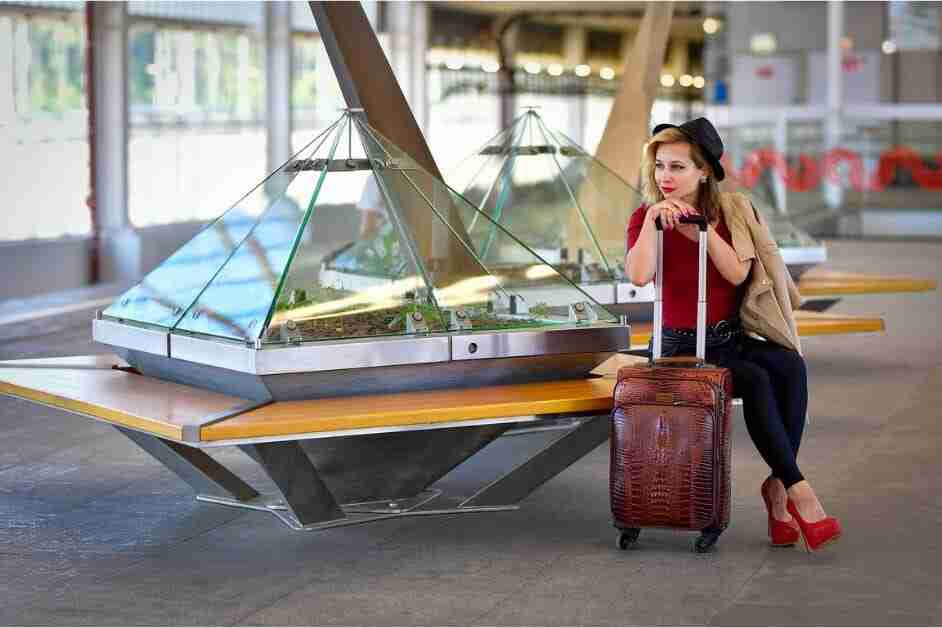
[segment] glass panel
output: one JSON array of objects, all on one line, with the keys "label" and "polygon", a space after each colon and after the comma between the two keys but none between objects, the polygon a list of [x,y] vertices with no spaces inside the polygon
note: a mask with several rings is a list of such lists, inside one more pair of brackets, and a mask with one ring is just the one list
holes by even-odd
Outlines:
[{"label": "glass panel", "polygon": [[[193,302],[245,239],[267,206],[278,208],[284,206],[280,199],[286,182],[295,182],[298,172],[289,173],[282,170],[262,182],[150,273],[138,284],[115,301],[103,314],[107,316],[169,328],[175,326]],[[325,150],[328,134],[326,130],[301,151],[297,155],[310,153],[314,155]],[[295,186],[288,185],[287,196]]]},{"label": "glass panel", "polygon": [[[324,168],[318,169],[315,165],[333,160],[345,125],[333,125],[309,158],[301,160],[290,160],[271,178],[288,177],[289,182],[270,204],[253,229],[216,274],[176,326],[178,330],[205,334],[238,340],[254,340],[260,337],[284,274],[294,252],[301,242],[300,235],[311,216],[328,171]],[[302,205],[295,201],[299,196],[306,199]],[[280,186],[273,184],[269,188],[277,190]]]},{"label": "glass panel", "polygon": [[[578,202],[570,214],[570,250],[601,250],[601,263],[585,260],[587,279],[599,281],[614,275],[618,280],[625,280],[623,259],[626,253],[626,228],[631,215],[643,202],[643,196],[639,192],[570,139],[564,135],[547,129],[546,133],[554,138],[559,147],[557,158],[561,173]],[[586,226],[580,230],[575,221],[584,222]]]},{"label": "glass panel", "polygon": [[[530,111],[517,119],[514,125],[466,161],[456,177],[460,182],[471,181],[462,188],[465,196],[572,280],[581,283],[608,282],[623,276],[622,263],[625,252],[624,230],[631,213],[642,202],[638,192],[562,134],[550,131],[536,112]],[[469,233],[481,258],[489,264],[499,267],[514,264],[513,260],[502,258],[502,253],[492,246],[496,231],[493,223],[466,216]],[[468,172],[479,169],[472,177]]]},{"label": "glass panel", "polygon": [[[424,170],[358,118],[346,114],[311,143],[316,145],[305,159],[292,158],[238,204],[170,258],[108,310],[107,315],[218,338],[275,344],[478,329],[510,329],[559,324],[582,324],[600,320],[614,323],[614,318],[499,225],[482,214],[502,259],[514,259],[514,265],[492,271],[475,253],[460,216],[476,210],[466,200]],[[268,202],[259,219],[253,200],[259,198]]]},{"label": "glass panel", "polygon": [[[408,237],[395,219],[396,212],[389,207],[376,171],[381,165],[368,160],[358,129],[349,124],[337,135],[340,144],[324,183],[311,203],[310,216],[277,296],[275,307],[263,339],[268,343],[345,339],[444,331],[443,317],[412,253]],[[357,215],[355,232],[350,230],[350,214]]]},{"label": "glass panel", "polygon": [[726,143],[731,167],[727,169],[729,185],[739,184],[736,191],[748,196],[769,222],[770,230],[781,248],[796,249],[822,246],[800,227],[813,223],[827,217],[824,188],[815,181],[818,163],[822,155],[823,129],[820,121],[809,120],[789,123],[787,138],[788,154],[780,155],[774,150],[774,131],[772,123],[757,123],[725,128],[720,131]]},{"label": "glass panel", "polygon": [[[537,254],[484,212],[478,210],[459,194],[418,166],[413,160],[374,130],[358,122],[368,154],[373,160],[386,163],[389,167],[378,169],[379,180],[391,210],[389,218],[408,236],[405,240],[415,252],[419,269],[433,287],[433,299],[447,316],[449,329],[462,329],[463,321],[457,314],[465,314],[473,329],[509,329],[597,321],[615,322],[615,318],[559,273]],[[469,214],[476,214],[490,237],[490,246],[496,259],[513,261],[505,266],[492,265],[477,254],[464,225]]]},{"label": "glass panel", "polygon": [[463,160],[447,176],[449,185],[460,192],[472,204],[481,210],[492,193],[505,161],[505,155],[509,153],[514,137],[513,132],[519,128],[514,124],[508,129],[489,140],[485,145]]}]

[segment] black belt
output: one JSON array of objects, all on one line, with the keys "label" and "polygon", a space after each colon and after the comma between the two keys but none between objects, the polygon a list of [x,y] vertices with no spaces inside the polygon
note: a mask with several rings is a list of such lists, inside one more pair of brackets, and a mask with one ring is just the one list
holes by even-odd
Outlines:
[{"label": "black belt", "polygon": [[[742,332],[742,326],[739,318],[721,320],[712,325],[707,325],[706,332],[706,336],[730,336]],[[678,336],[696,338],[696,328],[666,328],[665,332]]]}]

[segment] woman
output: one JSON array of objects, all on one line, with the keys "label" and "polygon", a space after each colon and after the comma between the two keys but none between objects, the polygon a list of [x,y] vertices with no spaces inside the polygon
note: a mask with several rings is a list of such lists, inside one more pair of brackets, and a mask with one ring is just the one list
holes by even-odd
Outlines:
[{"label": "woman", "polygon": [[698,238],[697,227],[678,222],[683,217],[702,213],[708,220],[707,319],[707,361],[731,369],[736,394],[742,398],[748,431],[759,452],[772,471],[759,489],[767,508],[771,544],[791,547],[801,538],[809,552],[841,536],[839,521],[827,516],[810,484],[801,473],[796,462],[807,410],[807,376],[791,305],[800,299],[771,235],[752,204],[743,195],[722,193],[717,184],[726,176],[720,161],[724,145],[712,124],[703,117],[679,125],[659,124],[645,150],[642,172],[646,203],[634,212],[629,223],[625,270],[632,283],[643,286],[653,279],[656,266],[656,218],[660,218],[664,229],[663,334],[662,351],[664,356],[694,354],[696,321]]}]

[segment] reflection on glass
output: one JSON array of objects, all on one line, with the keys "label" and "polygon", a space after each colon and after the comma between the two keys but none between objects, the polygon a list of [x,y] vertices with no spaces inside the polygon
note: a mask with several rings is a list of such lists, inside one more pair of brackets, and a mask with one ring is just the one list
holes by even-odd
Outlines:
[{"label": "reflection on glass", "polygon": [[[347,113],[321,135],[311,153],[299,153],[253,191],[272,199],[257,221],[234,207],[165,262],[106,312],[107,316],[170,327],[173,331],[250,343],[256,346],[422,334],[459,330],[506,330],[615,321],[610,315],[514,236],[418,165],[353,113]],[[476,253],[461,216],[478,212],[496,250],[518,263],[502,268],[493,267]]]},{"label": "reflection on glass", "polygon": [[[260,235],[270,238],[271,226],[266,226],[256,233],[259,213],[281,227],[280,234],[285,232],[286,208],[290,203],[287,193],[278,193],[279,189],[286,187],[288,191],[303,184],[296,171],[289,171],[289,166],[301,155],[317,155],[325,151],[329,135],[326,131],[313,140],[279,170],[256,186],[233,206],[146,276],[140,283],[124,294],[103,312],[105,316],[168,328],[176,326],[210,282],[214,280],[230,259],[243,260],[246,251],[258,249]],[[229,329],[225,337],[242,338],[235,322],[226,319],[219,324]],[[216,316],[221,316],[214,304],[209,311]],[[268,212],[259,212],[258,207],[269,207]]]},{"label": "reflection on glass", "polygon": [[[434,298],[443,311],[449,311],[448,322],[451,329],[465,328],[468,321],[472,329],[502,329],[552,325],[589,320],[615,321],[612,316],[551,267],[532,249],[484,212],[477,209],[462,196],[425,171],[407,155],[373,129],[360,122],[367,151],[375,161],[385,161],[389,167],[378,170],[380,182],[393,210],[391,217],[409,237],[405,239],[415,253],[420,271],[434,289]],[[493,251],[501,251],[501,258],[515,260],[513,265],[497,266],[482,258],[477,251],[473,235],[467,233],[466,225],[473,222],[476,215],[483,232],[487,232]],[[451,314],[457,309],[467,318],[463,320]],[[582,309],[588,310],[586,317],[581,316]]]}]

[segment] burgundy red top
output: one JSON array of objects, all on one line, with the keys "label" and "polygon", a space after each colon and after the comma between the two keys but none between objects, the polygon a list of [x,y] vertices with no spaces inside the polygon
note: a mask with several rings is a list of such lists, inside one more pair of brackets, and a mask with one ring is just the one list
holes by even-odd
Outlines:
[{"label": "burgundy red top", "polygon": [[[664,231],[663,325],[668,328],[696,328],[696,320],[698,288],[698,245],[696,241],[692,241],[676,230]],[[737,317],[742,297],[742,290],[725,279],[707,255],[707,324],[711,325],[723,320]],[[647,206],[643,205],[633,212],[627,230],[628,250],[635,244],[642,228]],[[715,229],[722,239],[732,245],[731,234],[721,214]]]}]

